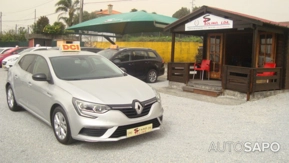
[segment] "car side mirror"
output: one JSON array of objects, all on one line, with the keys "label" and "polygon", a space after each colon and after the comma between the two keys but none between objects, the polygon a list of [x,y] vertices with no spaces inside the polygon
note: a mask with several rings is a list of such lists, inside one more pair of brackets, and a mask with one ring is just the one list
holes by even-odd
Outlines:
[{"label": "car side mirror", "polygon": [[113,62],[116,63],[120,63],[122,61],[119,59],[114,59]]},{"label": "car side mirror", "polygon": [[123,72],[124,76],[127,76],[127,70],[125,68],[121,67],[120,68]]},{"label": "car side mirror", "polygon": [[34,79],[32,80],[39,81],[50,81],[46,78],[48,77],[43,73],[36,73],[38,74],[33,74],[32,78]]},{"label": "car side mirror", "polygon": [[125,68],[121,67],[120,68],[121,70],[126,73],[127,71]]}]

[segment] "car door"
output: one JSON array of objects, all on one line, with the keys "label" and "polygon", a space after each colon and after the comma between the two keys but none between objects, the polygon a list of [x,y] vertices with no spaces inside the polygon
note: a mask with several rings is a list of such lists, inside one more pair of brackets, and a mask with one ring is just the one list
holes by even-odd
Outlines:
[{"label": "car door", "polygon": [[29,70],[31,67],[33,63],[36,56],[34,55],[25,55],[25,56],[21,58],[17,64],[15,65],[13,73],[13,83],[16,100],[19,104],[25,107],[27,107],[27,95],[26,93],[28,88],[27,85],[27,78],[31,77],[31,72],[29,72]]},{"label": "car door", "polygon": [[142,79],[145,79],[147,75],[147,73],[149,68],[147,63],[146,65],[146,60],[147,54],[145,50],[137,49],[139,50],[133,50],[131,54],[131,59],[130,64],[132,65],[130,65],[131,67],[134,71],[135,76]]},{"label": "car door", "polygon": [[[49,115],[50,107],[52,106],[53,98],[52,93],[54,88],[53,84],[46,81],[37,81],[33,80],[31,76],[28,81],[29,90],[27,91],[29,95],[27,99],[28,106],[38,115],[46,121],[49,120]],[[47,76],[48,79],[51,79],[51,76],[49,67],[47,62],[45,58],[41,56],[36,56],[35,61],[31,70],[32,75],[36,74],[43,73]]]},{"label": "car door", "polygon": [[118,67],[123,68],[127,71],[125,72],[131,75],[134,76],[137,75],[134,73],[136,73],[134,69],[133,70],[133,66],[130,59],[131,57],[131,51],[129,50],[125,50],[123,51],[122,51],[116,54],[115,55],[112,59],[112,60]]}]

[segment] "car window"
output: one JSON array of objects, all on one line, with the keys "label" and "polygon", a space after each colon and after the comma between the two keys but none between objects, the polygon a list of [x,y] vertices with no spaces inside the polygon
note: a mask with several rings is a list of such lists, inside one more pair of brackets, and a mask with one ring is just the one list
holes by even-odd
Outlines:
[{"label": "car window", "polygon": [[111,49],[104,49],[106,50],[99,51],[97,54],[101,55],[109,59],[111,59],[118,51],[119,50]]},{"label": "car window", "polygon": [[123,52],[122,52],[118,54],[114,57],[114,61],[115,60],[119,59],[121,62],[126,62],[130,60],[130,51],[125,51]]},{"label": "car window", "polygon": [[22,57],[20,61],[18,63],[21,68],[26,71],[27,71],[29,70],[27,69],[31,67],[36,56],[34,55],[27,55],[23,57]]},{"label": "car window", "polygon": [[26,49],[27,48],[22,48],[18,49],[14,52],[12,53],[14,54],[18,54]]},{"label": "car window", "polygon": [[42,56],[37,56],[35,60],[35,62],[32,69],[32,74],[44,73],[47,77],[48,79],[50,78],[50,74],[48,65],[45,59],[46,58],[40,57]]},{"label": "car window", "polygon": [[149,51],[148,54],[148,58],[151,59],[156,59],[157,57],[155,53],[151,51]]},{"label": "car window", "polygon": [[146,59],[147,54],[146,51],[136,50],[138,51],[133,51],[132,53],[131,60],[141,60]]},{"label": "car window", "polygon": [[59,79],[68,80],[81,80],[96,79],[107,78],[124,76],[123,72],[114,64],[110,61],[104,57],[96,55],[84,55],[82,56],[71,56],[51,57],[50,59],[53,69],[56,75]]},{"label": "car window", "polygon": [[8,51],[9,50],[11,49],[6,49],[2,48],[4,49],[0,49],[0,54],[2,54]]}]

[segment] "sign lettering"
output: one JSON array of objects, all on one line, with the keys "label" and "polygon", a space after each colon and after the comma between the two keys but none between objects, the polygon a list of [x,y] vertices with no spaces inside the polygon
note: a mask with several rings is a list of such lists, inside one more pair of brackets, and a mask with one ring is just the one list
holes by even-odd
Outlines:
[{"label": "sign lettering", "polygon": [[61,48],[63,52],[64,51],[80,51],[80,45],[78,44],[62,44]]}]

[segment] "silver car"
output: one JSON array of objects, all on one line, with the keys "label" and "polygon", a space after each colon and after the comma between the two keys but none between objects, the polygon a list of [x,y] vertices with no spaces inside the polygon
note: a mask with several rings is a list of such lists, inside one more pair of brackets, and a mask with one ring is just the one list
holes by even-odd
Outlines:
[{"label": "silver car", "polygon": [[160,95],[147,84],[125,73],[110,61],[104,57],[94,53],[82,51],[78,52],[64,52],[56,50],[49,51],[38,51],[22,54],[17,62],[8,72],[6,88],[6,93],[8,106],[13,112],[23,108],[30,112],[43,121],[52,126],[55,135],[58,141],[63,144],[68,144],[76,140],[92,142],[103,141],[116,141],[160,129],[162,123],[163,109],[161,103]]}]

